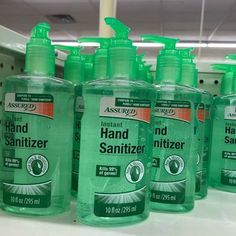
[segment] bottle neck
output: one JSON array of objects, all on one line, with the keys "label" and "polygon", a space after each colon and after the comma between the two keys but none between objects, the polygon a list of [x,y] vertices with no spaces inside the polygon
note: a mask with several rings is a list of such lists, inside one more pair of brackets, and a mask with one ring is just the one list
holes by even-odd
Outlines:
[{"label": "bottle neck", "polygon": [[53,49],[47,47],[39,46],[32,46],[27,48],[26,54],[26,58],[25,71],[27,74],[43,76],[54,76],[55,72],[55,54]]},{"label": "bottle neck", "polygon": [[157,84],[165,82],[172,83],[177,83],[180,81],[181,71],[181,67],[180,60],[178,57],[174,56],[164,56],[160,55],[157,59],[156,74],[156,82]]},{"label": "bottle neck", "polygon": [[194,80],[198,79],[196,77],[195,67],[194,69],[193,65],[189,64],[182,64],[182,72],[180,80],[180,84],[183,85],[192,87],[196,88],[197,86],[197,81]]},{"label": "bottle neck", "polygon": [[109,49],[108,54],[108,75],[109,79],[123,78],[126,79],[130,80],[134,80],[136,76],[136,48],[134,47],[114,47]]},{"label": "bottle neck", "polygon": [[82,62],[78,63],[79,62],[73,62],[69,63],[65,62],[64,71],[64,79],[70,81],[75,84],[77,84],[83,82],[84,82],[84,71],[83,64]]},{"label": "bottle neck", "polygon": [[107,56],[95,56],[94,61],[94,78],[97,79],[106,79],[107,77]]}]

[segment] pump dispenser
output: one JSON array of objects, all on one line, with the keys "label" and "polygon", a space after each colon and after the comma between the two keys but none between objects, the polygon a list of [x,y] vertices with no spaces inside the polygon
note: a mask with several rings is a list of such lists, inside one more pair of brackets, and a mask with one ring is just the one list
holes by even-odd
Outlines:
[{"label": "pump dispenser", "polygon": [[46,23],[40,23],[33,28],[31,32],[31,38],[26,47],[26,58],[25,71],[27,74],[49,76],[54,76],[55,72],[55,56],[54,47],[51,43],[51,41],[48,37],[48,34],[50,30],[50,25]]},{"label": "pump dispenser", "polygon": [[[236,112],[235,114],[236,106],[236,78],[235,74],[236,70],[236,65],[230,64],[215,64],[212,68],[225,71],[225,74],[222,80],[221,95],[215,98],[213,105],[212,125],[211,148],[211,152],[210,175],[209,180],[212,187],[223,191],[232,192],[236,192],[236,179],[235,175],[236,171],[235,154],[236,156],[235,147],[236,141],[235,137],[236,129]],[[225,57],[228,59],[236,59],[236,55],[229,55]]]},{"label": "pump dispenser", "polygon": [[93,38],[80,38],[78,41],[82,43],[85,42],[96,42],[100,44],[100,47],[96,49],[94,56],[94,79],[106,79],[107,77],[107,68],[108,52],[108,48],[110,44],[111,39],[109,38],[102,38],[97,37]]},{"label": "pump dispenser", "polygon": [[194,144],[196,152],[197,160],[196,180],[195,187],[195,200],[201,199],[207,196],[208,183],[207,178],[208,180],[209,154],[209,147],[210,125],[211,121],[210,120],[209,113],[212,101],[212,96],[207,92],[201,89],[197,89],[198,79],[196,65],[194,62],[195,55],[191,54],[194,49],[192,48],[179,49],[182,60],[182,74],[180,84],[191,87],[193,88],[192,96],[195,100],[196,119],[195,128],[195,137]]},{"label": "pump dispenser", "polygon": [[31,40],[27,43],[26,54],[26,74],[22,75],[9,77],[4,80],[3,91],[4,110],[3,115],[3,161],[0,165],[0,170],[3,174],[0,181],[3,185],[3,192],[0,197],[3,202],[2,209],[16,214],[38,215],[52,215],[57,214],[69,209],[70,205],[71,167],[72,146],[71,141],[73,130],[73,96],[74,92],[73,85],[69,82],[54,78],[55,57],[54,48],[51,44],[48,34],[50,27],[47,23],[40,23],[34,27],[31,33]]},{"label": "pump dispenser", "polygon": [[111,39],[110,45],[108,49],[108,74],[107,79],[99,80],[88,82],[84,85],[83,94],[86,109],[82,117],[80,158],[79,177],[78,205],[77,212],[78,219],[85,224],[101,226],[114,226],[132,224],[143,220],[147,218],[149,214],[149,187],[152,145],[153,123],[153,111],[155,99],[155,92],[152,86],[145,82],[136,80],[136,48],[132,45],[132,41],[128,39],[129,28],[122,23],[118,19],[107,17],[104,21],[113,28],[115,32],[115,37]]},{"label": "pump dispenser", "polygon": [[64,66],[64,79],[73,83],[74,85],[75,92],[74,115],[74,128],[73,141],[72,164],[72,196],[76,197],[78,189],[78,177],[80,150],[80,136],[81,120],[83,113],[84,108],[83,106],[82,89],[82,85],[85,81],[84,70],[84,63],[83,58],[80,53],[83,47],[77,47],[60,45],[56,45],[56,49],[57,48],[61,50],[68,51],[71,53],[67,56]]},{"label": "pump dispenser", "polygon": [[160,50],[160,54],[157,57],[156,79],[155,84],[157,96],[155,111],[155,122],[153,148],[153,159],[151,185],[151,208],[153,211],[184,212],[191,210],[194,206],[195,175],[196,167],[196,155],[194,155],[194,148],[193,144],[194,136],[194,128],[196,116],[194,107],[195,99],[192,98],[193,89],[186,86],[178,85],[181,80],[181,57],[179,52],[176,48],[176,43],[180,40],[151,35],[142,35],[141,37],[146,41],[151,41],[165,44],[164,48]]},{"label": "pump dispenser", "polygon": [[82,47],[78,47],[61,45],[55,45],[57,49],[67,51],[70,53],[65,61],[64,68],[64,79],[71,82],[75,84],[79,84],[83,82],[84,82],[84,63],[83,58],[80,53],[80,52],[83,48]]},{"label": "pump dispenser", "polygon": [[179,49],[179,52],[181,57],[182,73],[181,78],[181,82],[179,82],[183,85],[195,88],[197,87],[197,79],[195,75],[196,71],[196,66],[193,60],[194,60],[195,56],[194,54],[190,54],[193,52],[194,48],[186,48],[182,49]]},{"label": "pump dispenser", "polygon": [[162,49],[161,49],[159,54],[157,57],[156,75],[156,79],[155,83],[157,84],[166,83],[175,83],[179,82],[181,74],[181,58],[179,52],[176,48],[176,44],[179,40],[179,39],[160,37],[162,36],[146,35],[141,35],[142,39],[145,41],[149,41],[161,43],[165,45],[166,46]]}]

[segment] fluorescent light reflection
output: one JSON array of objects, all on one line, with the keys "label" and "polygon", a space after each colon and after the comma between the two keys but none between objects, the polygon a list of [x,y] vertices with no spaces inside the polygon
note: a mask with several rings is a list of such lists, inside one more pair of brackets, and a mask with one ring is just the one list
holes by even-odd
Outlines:
[{"label": "fluorescent light reflection", "polygon": [[[175,45],[179,48],[185,48],[189,47],[198,48],[236,48],[236,43],[206,43],[188,42],[180,42]],[[99,43],[93,42],[86,42],[80,43],[76,42],[58,41],[57,42],[53,42],[53,44],[71,46],[75,46],[94,47],[98,47],[99,45]],[[137,47],[150,48],[159,48],[163,47],[163,44],[159,43],[147,42],[134,42],[133,45]]]}]

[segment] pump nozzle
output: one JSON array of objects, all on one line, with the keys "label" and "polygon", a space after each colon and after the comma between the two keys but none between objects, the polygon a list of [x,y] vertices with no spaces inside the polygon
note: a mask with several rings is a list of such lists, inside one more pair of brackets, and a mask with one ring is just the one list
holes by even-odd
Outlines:
[{"label": "pump nozzle", "polygon": [[161,82],[170,83],[176,83],[180,81],[181,71],[181,58],[179,52],[176,48],[176,44],[179,40],[180,39],[161,37],[163,36],[149,35],[141,35],[142,40],[147,41],[149,41],[161,43],[165,45],[163,49],[160,50],[160,54],[158,55],[157,55],[156,76],[156,83],[163,83]]},{"label": "pump nozzle", "polygon": [[51,29],[50,25],[48,23],[42,22],[38,24],[32,29],[31,34],[31,38],[36,38],[49,39],[48,36],[49,32]]},{"label": "pump nozzle", "polygon": [[142,40],[145,41],[149,41],[161,43],[165,45],[165,49],[169,49],[171,50],[176,48],[176,43],[179,42],[179,39],[175,38],[169,38],[160,36],[150,35],[141,35]]},{"label": "pump nozzle", "polygon": [[130,28],[125,25],[117,19],[112,17],[106,17],[105,19],[105,23],[111,27],[114,31],[115,33],[115,37],[118,39],[128,39],[128,33],[130,32]]},{"label": "pump nozzle", "polygon": [[180,54],[183,60],[184,59],[186,58],[187,59],[192,59],[193,60],[196,56],[194,54],[190,54],[194,51],[194,48],[182,48],[184,49],[179,49]]},{"label": "pump nozzle", "polygon": [[71,55],[78,56],[80,56],[80,51],[84,48],[82,47],[78,47],[80,46],[75,47],[73,46],[59,45],[55,45],[55,46],[57,49],[67,51],[71,53]]},{"label": "pump nozzle", "polygon": [[60,50],[69,51],[70,53],[67,57],[64,67],[64,79],[67,80],[68,80],[76,84],[78,84],[78,82],[84,82],[84,64],[82,60],[82,57],[80,53],[82,47],[78,47],[61,45],[55,45],[56,48]]},{"label": "pump nozzle", "polygon": [[54,47],[51,43],[51,41],[48,35],[51,28],[49,24],[44,22],[38,24],[32,29],[31,33],[31,37],[28,43],[27,42],[26,53],[26,61],[25,72],[29,74],[47,76],[52,76],[54,75],[55,65],[55,56]]},{"label": "pump nozzle", "polygon": [[136,49],[137,48],[132,45],[132,41],[128,38],[128,34],[130,30],[130,28],[125,25],[121,22],[115,18],[110,17],[106,17],[105,20],[106,24],[110,26],[115,32],[115,37],[112,38],[110,46],[108,50],[108,76],[111,78],[116,78],[135,79],[136,73]]}]

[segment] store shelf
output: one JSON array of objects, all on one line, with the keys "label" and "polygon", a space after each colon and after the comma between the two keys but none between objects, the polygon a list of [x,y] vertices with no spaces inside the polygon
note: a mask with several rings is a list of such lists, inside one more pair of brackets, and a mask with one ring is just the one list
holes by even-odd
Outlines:
[{"label": "store shelf", "polygon": [[[26,44],[28,40],[28,38],[3,26],[1,24],[0,27],[0,61],[4,55],[5,58],[7,56],[6,55],[13,58],[13,62],[15,65],[18,64],[19,59],[24,60],[25,52],[26,48]],[[56,65],[60,67],[63,67],[67,54],[57,50],[56,57]],[[2,72],[1,71],[0,76],[1,77],[2,76]],[[20,63],[22,67],[22,65],[24,63]]]},{"label": "store shelf", "polygon": [[101,228],[82,225],[75,220],[75,203],[72,204],[72,208],[70,212],[54,217],[39,217],[33,218],[21,217],[7,214],[1,211],[0,214],[0,229],[1,235],[5,235],[10,236],[14,235],[35,236],[43,236],[41,235],[54,236],[78,235],[99,236],[99,235],[106,236],[118,236],[135,235],[156,236],[160,235],[167,236],[193,236],[197,235],[206,236],[212,235],[216,236],[227,235],[234,235],[236,231],[236,194],[228,193],[214,190],[210,190],[207,199],[196,201],[195,209],[189,213],[179,214],[157,213],[151,213],[150,217],[145,221],[136,225],[114,228]]}]

